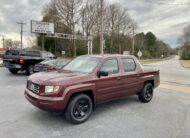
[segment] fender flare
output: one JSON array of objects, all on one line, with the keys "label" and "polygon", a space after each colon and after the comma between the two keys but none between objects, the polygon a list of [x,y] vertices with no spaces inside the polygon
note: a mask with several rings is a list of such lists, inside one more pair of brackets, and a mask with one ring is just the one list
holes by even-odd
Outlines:
[{"label": "fender flare", "polygon": [[87,83],[89,84],[80,84],[74,85],[67,87],[63,93],[62,98],[63,96],[64,102],[64,103],[68,104],[69,101],[72,95],[75,94],[80,93],[86,91],[92,91],[94,100],[93,102],[94,104],[94,108],[96,104],[95,91],[95,84],[91,83]]}]

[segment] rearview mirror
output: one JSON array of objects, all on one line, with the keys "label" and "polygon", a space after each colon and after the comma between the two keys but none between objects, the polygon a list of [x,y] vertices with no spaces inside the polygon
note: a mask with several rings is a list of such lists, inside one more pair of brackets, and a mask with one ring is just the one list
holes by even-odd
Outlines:
[{"label": "rearview mirror", "polygon": [[97,75],[98,75],[98,78],[102,77],[100,76],[105,76],[105,77],[109,75],[109,73],[105,71],[99,71]]}]

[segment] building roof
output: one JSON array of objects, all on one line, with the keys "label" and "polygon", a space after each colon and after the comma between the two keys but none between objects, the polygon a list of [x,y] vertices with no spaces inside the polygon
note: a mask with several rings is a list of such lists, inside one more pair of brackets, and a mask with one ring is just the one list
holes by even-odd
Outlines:
[{"label": "building roof", "polygon": [[9,49],[5,48],[0,48],[0,51],[3,52],[7,51]]}]

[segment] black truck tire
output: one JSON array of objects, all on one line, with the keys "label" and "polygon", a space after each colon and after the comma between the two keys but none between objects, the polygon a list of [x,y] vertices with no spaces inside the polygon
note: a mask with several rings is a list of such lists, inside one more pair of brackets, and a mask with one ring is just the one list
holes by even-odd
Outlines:
[{"label": "black truck tire", "polygon": [[13,74],[17,74],[19,70],[17,69],[16,69],[12,68],[14,69],[9,69],[9,71]]},{"label": "black truck tire", "polygon": [[32,65],[28,66],[28,68],[26,70],[27,75],[31,75],[34,74],[34,67],[35,66]]},{"label": "black truck tire", "polygon": [[88,96],[84,94],[78,94],[71,98],[71,99],[67,107],[65,114],[66,120],[70,122],[71,123],[75,124],[79,124],[85,122],[90,116],[92,112],[93,108],[93,106],[92,99]]},{"label": "black truck tire", "polygon": [[138,97],[141,102],[146,103],[150,102],[152,100],[153,96],[154,87],[153,86],[151,83],[145,83],[145,84],[142,91],[138,94]]}]

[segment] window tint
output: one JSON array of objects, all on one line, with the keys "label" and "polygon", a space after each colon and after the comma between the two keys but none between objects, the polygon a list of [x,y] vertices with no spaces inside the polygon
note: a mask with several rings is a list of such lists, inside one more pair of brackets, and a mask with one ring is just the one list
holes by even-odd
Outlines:
[{"label": "window tint", "polygon": [[127,58],[129,59],[125,58],[127,59],[122,59],[122,60],[124,67],[124,71],[126,72],[135,71],[136,69],[136,65],[133,59]]},{"label": "window tint", "polygon": [[40,57],[40,52],[38,51],[26,51],[25,56],[38,57]]},{"label": "window tint", "polygon": [[105,61],[105,62],[102,67],[100,71],[104,71],[109,73],[110,74],[115,74],[119,72],[119,69],[117,59],[112,59]]},{"label": "window tint", "polygon": [[19,55],[19,51],[17,50],[10,50],[6,51],[5,55]]}]

